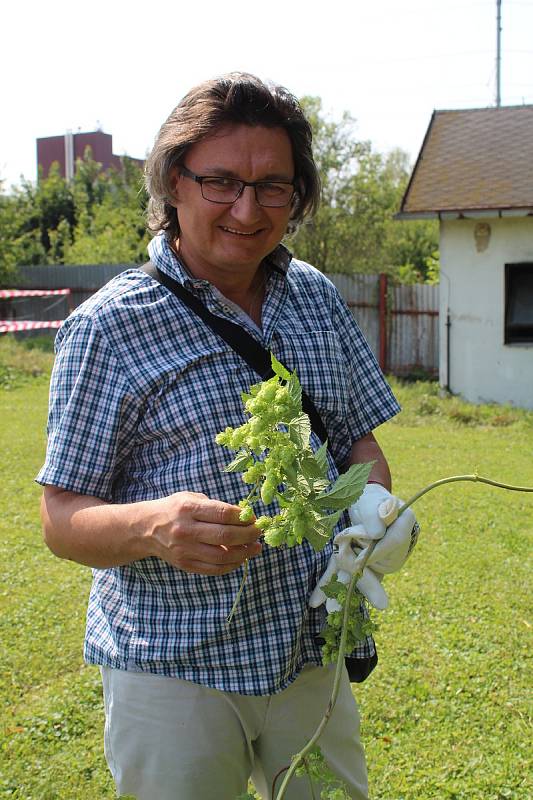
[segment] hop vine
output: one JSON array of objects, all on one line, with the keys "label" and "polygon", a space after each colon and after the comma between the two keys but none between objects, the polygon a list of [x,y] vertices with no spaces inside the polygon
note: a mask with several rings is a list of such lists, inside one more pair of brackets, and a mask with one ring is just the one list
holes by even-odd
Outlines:
[{"label": "hop vine", "polygon": [[241,509],[240,519],[244,522],[250,521],[255,517],[254,505],[272,506],[273,514],[260,514],[255,523],[264,535],[264,541],[272,547],[300,545],[306,539],[316,551],[322,550],[330,539],[334,528],[343,513],[360,495],[366,483],[372,464],[353,465],[332,484],[328,476],[327,441],[314,452],[311,446],[311,425],[308,415],[302,411],[302,388],[296,373],[290,372],[272,355],[273,377],[252,386],[242,397],[248,420],[237,428],[228,427],[216,437],[216,443],[238,452],[224,470],[228,472],[242,472],[242,481],[250,487],[248,495],[239,502]]}]

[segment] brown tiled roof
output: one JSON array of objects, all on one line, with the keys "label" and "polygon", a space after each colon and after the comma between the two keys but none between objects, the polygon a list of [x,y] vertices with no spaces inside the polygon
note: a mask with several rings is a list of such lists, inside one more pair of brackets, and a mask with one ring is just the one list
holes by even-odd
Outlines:
[{"label": "brown tiled roof", "polygon": [[433,212],[529,209],[533,210],[533,105],[465,110],[435,111],[433,115],[401,206],[399,217]]}]

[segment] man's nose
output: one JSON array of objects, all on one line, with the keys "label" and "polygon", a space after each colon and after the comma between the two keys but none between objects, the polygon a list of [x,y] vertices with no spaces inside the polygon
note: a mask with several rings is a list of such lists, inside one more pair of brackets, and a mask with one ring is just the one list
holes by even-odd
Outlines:
[{"label": "man's nose", "polygon": [[258,203],[256,197],[255,187],[251,186],[245,186],[241,194],[233,204],[231,208],[232,215],[241,222],[249,224],[259,219],[262,213],[261,207]]}]

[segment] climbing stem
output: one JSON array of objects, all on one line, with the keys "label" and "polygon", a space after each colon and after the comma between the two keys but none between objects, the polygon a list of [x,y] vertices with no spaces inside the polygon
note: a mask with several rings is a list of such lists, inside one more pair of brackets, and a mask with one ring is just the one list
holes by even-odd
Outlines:
[{"label": "climbing stem", "polygon": [[[275,800],[283,800],[288,785],[296,770],[307,754],[315,745],[329,721],[338,697],[343,668],[349,620],[350,601],[356,585],[371,555],[379,540],[374,540],[367,548],[364,556],[359,564],[359,570],[352,576],[348,585],[344,607],[341,634],[332,693],[325,713],[314,734],[301,751],[294,756],[285,776]],[[480,482],[494,487],[512,491],[533,492],[533,487],[524,487],[495,481],[491,479],[474,474],[452,476],[433,482],[414,495],[399,508],[398,516],[419,499],[433,489],[446,484],[461,481]]]},{"label": "climbing stem", "polygon": [[318,740],[329,721],[338,697],[344,666],[344,659],[349,623],[350,602],[357,582],[361,576],[366,564],[378,541],[373,541],[368,547],[365,555],[360,564],[358,572],[352,576],[347,587],[347,592],[343,612],[343,617],[340,641],[331,696],[326,711],[315,732],[304,748],[293,757],[291,764],[285,775],[275,800],[283,800],[288,785],[297,768]]},{"label": "climbing stem", "polygon": [[446,484],[461,481],[480,482],[495,487],[512,491],[533,492],[533,487],[524,487],[495,481],[485,477],[480,476],[474,473],[469,475],[462,475],[452,476],[433,482],[418,492],[400,507],[398,514],[399,515],[407,508],[413,505],[420,498],[433,489]]},{"label": "climbing stem", "polygon": [[240,600],[247,578],[249,565],[249,561],[247,558],[244,563],[243,573],[239,588],[230,612],[226,621],[226,625],[230,625]]}]

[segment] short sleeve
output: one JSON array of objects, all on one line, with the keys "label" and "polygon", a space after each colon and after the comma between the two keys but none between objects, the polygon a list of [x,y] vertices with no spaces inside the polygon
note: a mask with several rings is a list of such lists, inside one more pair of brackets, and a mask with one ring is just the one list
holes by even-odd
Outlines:
[{"label": "short sleeve", "polygon": [[48,424],[48,442],[45,462],[36,479],[37,483],[54,485],[76,492],[112,500],[114,483],[133,446],[139,415],[139,405],[122,369],[109,344],[97,329],[92,318],[74,314],[65,324],[56,338],[56,357],[51,379]]}]

